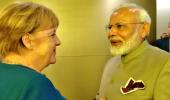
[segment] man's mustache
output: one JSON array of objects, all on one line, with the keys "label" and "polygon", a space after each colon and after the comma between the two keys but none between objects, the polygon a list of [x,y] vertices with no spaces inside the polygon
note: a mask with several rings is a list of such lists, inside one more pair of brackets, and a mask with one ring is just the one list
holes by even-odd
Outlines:
[{"label": "man's mustache", "polygon": [[115,41],[119,40],[120,41],[124,41],[124,39],[119,36],[110,36],[109,39],[111,41]]}]

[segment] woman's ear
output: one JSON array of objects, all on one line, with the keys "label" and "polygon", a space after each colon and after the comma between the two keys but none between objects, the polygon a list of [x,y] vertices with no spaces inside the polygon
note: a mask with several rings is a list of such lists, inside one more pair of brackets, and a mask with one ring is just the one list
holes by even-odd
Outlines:
[{"label": "woman's ear", "polygon": [[150,24],[148,23],[144,23],[142,26],[141,30],[140,34],[141,32],[141,36],[143,39],[149,35],[150,29]]},{"label": "woman's ear", "polygon": [[24,46],[28,49],[33,49],[32,43],[32,39],[31,34],[27,33],[26,34],[25,33],[23,37],[22,35],[22,42]]}]

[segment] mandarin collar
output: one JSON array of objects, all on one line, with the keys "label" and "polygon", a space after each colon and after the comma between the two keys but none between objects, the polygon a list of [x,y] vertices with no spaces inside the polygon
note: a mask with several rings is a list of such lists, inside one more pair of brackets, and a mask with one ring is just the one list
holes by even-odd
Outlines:
[{"label": "mandarin collar", "polygon": [[123,64],[127,63],[132,60],[139,56],[148,46],[149,48],[149,42],[148,44],[147,40],[144,40],[140,45],[129,53],[125,55],[122,55],[121,58]]}]

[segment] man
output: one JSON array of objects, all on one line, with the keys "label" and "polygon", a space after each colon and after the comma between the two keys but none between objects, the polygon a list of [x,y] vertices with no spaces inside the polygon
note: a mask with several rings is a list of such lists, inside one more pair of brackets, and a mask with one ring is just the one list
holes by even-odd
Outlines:
[{"label": "man", "polygon": [[168,33],[162,33],[160,37],[161,38],[157,40],[152,43],[152,45],[157,47],[168,52],[170,52],[170,38],[169,40],[170,36],[170,21],[168,24]]},{"label": "man", "polygon": [[[161,38],[157,40],[152,43],[152,45],[157,47],[168,52],[170,52],[170,48],[169,43],[170,45],[169,41],[170,43],[169,38],[169,34],[167,33],[161,33],[163,34],[159,37]],[[168,28],[169,30],[170,28],[170,27]]]},{"label": "man", "polygon": [[169,41],[170,43],[169,38],[169,37],[168,33],[161,33],[163,34],[159,37],[161,38],[157,40],[152,43],[152,45],[157,47],[168,52],[170,52],[170,48],[169,43],[170,45]]},{"label": "man", "polygon": [[106,64],[102,79],[100,88],[99,93],[99,100],[170,100],[170,90],[169,92],[170,85],[167,80],[170,80],[170,55],[166,52],[153,46],[149,45],[145,38],[148,36],[150,28],[151,20],[149,14],[141,7],[137,5],[133,4],[125,4],[115,9],[110,18],[109,26],[107,27],[108,31],[108,38],[111,44],[111,52],[114,57]]},{"label": "man", "polygon": [[169,34],[167,33],[162,33],[160,37],[161,39],[166,38],[170,37],[169,36]]}]

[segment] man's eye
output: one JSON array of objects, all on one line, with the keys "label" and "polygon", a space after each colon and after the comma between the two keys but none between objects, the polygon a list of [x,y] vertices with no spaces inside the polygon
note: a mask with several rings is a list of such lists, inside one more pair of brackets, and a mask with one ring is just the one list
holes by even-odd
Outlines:
[{"label": "man's eye", "polygon": [[112,27],[112,25],[110,25],[109,24],[108,29],[111,29]]},{"label": "man's eye", "polygon": [[116,27],[119,28],[123,28],[125,26],[121,24],[117,24]]}]

